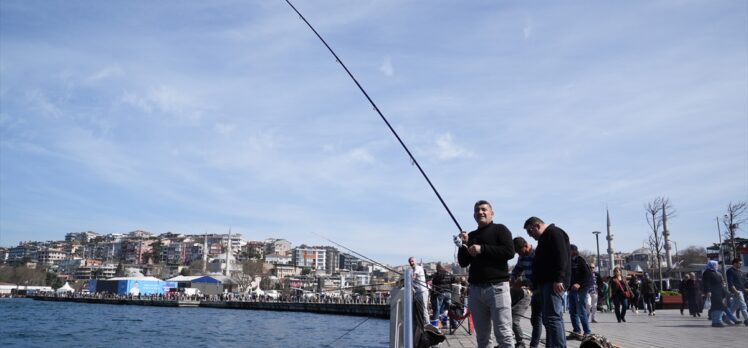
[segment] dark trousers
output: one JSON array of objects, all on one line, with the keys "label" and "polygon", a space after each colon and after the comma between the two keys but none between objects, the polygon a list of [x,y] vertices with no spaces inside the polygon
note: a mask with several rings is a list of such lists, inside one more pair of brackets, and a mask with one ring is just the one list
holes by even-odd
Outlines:
[{"label": "dark trousers", "polygon": [[531,300],[531,315],[530,319],[532,327],[532,332],[531,336],[530,347],[534,348],[539,346],[542,333],[543,329],[542,312],[542,295],[541,291],[537,290],[533,292]]},{"label": "dark trousers", "polygon": [[625,317],[628,306],[628,300],[622,295],[617,295],[613,297],[614,307],[616,318],[618,322],[625,321]]},{"label": "dark trousers", "polygon": [[643,294],[646,310],[650,313],[654,313],[655,309],[656,309],[655,304],[655,295],[653,294],[645,294],[644,296]]}]

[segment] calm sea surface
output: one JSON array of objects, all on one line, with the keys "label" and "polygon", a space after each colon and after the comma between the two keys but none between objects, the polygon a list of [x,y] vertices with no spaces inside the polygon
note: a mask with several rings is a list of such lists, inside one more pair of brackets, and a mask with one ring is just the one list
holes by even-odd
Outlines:
[{"label": "calm sea surface", "polygon": [[[0,299],[0,347],[155,347],[164,346],[181,348],[194,347],[329,347],[389,347],[389,321],[381,319],[306,313],[198,308],[178,308],[37,301],[29,299]],[[362,322],[360,326],[340,339],[335,340]]]}]

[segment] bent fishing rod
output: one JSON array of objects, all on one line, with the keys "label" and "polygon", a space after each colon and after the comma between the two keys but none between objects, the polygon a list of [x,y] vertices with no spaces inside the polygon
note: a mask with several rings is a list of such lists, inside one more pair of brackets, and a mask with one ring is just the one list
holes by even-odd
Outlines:
[{"label": "bent fishing rod", "polygon": [[463,230],[447,205],[429,178],[416,159],[392,126],[368,94],[350,71],[334,51],[310,23],[289,0],[285,0],[288,4],[299,16],[315,34],[335,58],[337,63],[339,63],[366,98],[380,117],[391,131],[410,158],[412,163],[416,166],[431,188],[461,233]]}]

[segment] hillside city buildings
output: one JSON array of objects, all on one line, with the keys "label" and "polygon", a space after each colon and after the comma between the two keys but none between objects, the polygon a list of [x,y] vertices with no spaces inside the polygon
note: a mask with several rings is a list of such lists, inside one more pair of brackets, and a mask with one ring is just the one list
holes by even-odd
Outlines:
[{"label": "hillside city buildings", "polygon": [[[272,238],[259,241],[246,240],[238,233],[190,235],[169,232],[158,235],[140,230],[127,233],[100,234],[92,231],[67,233],[62,241],[26,241],[12,247],[0,247],[0,264],[44,269],[54,273],[64,281],[88,281],[94,279],[107,279],[133,272],[165,279],[177,276],[221,274],[236,280],[239,289],[246,287],[253,277],[262,277],[264,288],[282,288],[298,286],[314,287],[318,289],[363,287],[374,288],[379,286],[387,288],[400,277],[390,268],[364,260],[331,246],[302,244],[295,246],[288,240]],[[650,272],[656,279],[657,257],[650,248],[645,247],[629,252],[614,252],[612,257],[600,256],[600,270],[610,270],[610,260],[614,260],[614,265],[631,272]],[[660,265],[665,271],[663,278],[679,279],[679,273],[697,270],[703,265],[689,265],[677,260],[668,260],[663,252],[659,258]],[[721,245],[715,244],[704,249],[708,259],[718,259],[721,252],[728,255],[730,242],[726,241]],[[744,260],[748,259],[748,239],[736,238],[738,253]],[[447,264],[453,273],[464,274],[465,270],[454,264]],[[434,273],[436,263],[428,263],[423,265],[428,274]],[[393,268],[400,272],[404,265]],[[589,262],[596,262],[594,256]]]}]

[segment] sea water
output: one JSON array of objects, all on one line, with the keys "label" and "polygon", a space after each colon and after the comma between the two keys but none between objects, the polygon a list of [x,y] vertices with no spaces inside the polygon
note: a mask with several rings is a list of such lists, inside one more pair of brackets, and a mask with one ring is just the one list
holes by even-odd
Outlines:
[{"label": "sea water", "polygon": [[41,301],[15,299],[0,299],[0,347],[176,347],[180,348],[197,347],[388,347],[389,331],[389,320],[349,316],[327,315],[310,313],[202,308],[184,308]]}]

